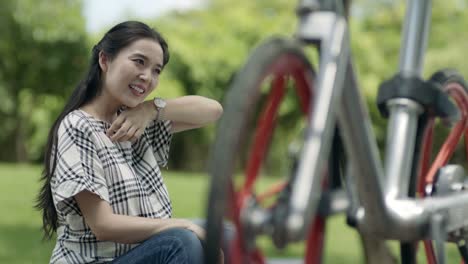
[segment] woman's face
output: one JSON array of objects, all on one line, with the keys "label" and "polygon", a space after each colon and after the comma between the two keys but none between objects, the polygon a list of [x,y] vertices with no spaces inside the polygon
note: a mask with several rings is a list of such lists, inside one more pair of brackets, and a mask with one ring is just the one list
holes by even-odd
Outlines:
[{"label": "woman's face", "polygon": [[99,60],[100,65],[103,72],[103,92],[118,104],[130,107],[134,107],[141,103],[156,87],[158,83],[160,73],[163,66],[163,51],[159,43],[151,39],[139,39],[134,42],[120,51],[111,61],[101,52]]}]

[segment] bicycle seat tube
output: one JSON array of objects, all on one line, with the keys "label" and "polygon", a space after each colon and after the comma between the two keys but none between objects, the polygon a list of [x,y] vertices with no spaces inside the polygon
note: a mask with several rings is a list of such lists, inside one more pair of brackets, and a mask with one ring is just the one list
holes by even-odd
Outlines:
[{"label": "bicycle seat tube", "polygon": [[[423,108],[417,102],[404,98],[396,98],[387,102],[387,106],[390,114],[387,136],[385,169],[386,182],[385,187],[385,197],[389,200],[406,197],[408,192],[412,163],[417,161],[412,160],[415,147],[415,140],[419,115],[423,112]],[[431,13],[431,0],[413,0],[408,2],[408,8],[406,14],[400,56],[400,66],[399,73],[405,77],[416,77],[421,78],[424,54],[427,45],[428,31]]]},{"label": "bicycle seat tube", "polygon": [[[401,198],[407,196],[412,163],[417,161],[412,160],[416,135],[418,118],[423,109],[417,102],[407,99],[392,99],[387,104],[390,113],[390,117],[387,135],[385,173],[387,181],[385,187],[386,197],[390,198]],[[408,2],[409,5],[406,14],[404,28],[404,35],[402,41],[400,56],[400,66],[399,73],[405,77],[416,77],[421,78],[424,54],[427,44],[428,32],[431,13],[431,0],[413,0]]]}]

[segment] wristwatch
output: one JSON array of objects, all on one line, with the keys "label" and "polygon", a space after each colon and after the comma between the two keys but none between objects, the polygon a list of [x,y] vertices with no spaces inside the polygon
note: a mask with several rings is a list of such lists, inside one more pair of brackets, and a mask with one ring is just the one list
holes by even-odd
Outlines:
[{"label": "wristwatch", "polygon": [[164,99],[157,97],[156,96],[153,100],[154,105],[157,111],[156,121],[163,120],[163,111],[166,106],[166,101]]}]

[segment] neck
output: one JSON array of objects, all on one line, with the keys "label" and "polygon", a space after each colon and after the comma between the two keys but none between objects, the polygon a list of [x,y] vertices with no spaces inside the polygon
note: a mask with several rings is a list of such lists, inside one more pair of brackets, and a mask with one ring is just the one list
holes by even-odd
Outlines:
[{"label": "neck", "polygon": [[80,108],[95,117],[95,118],[111,123],[114,121],[117,116],[117,112],[121,105],[116,100],[112,100],[112,95],[106,95],[104,89],[101,94],[96,97],[90,102],[82,107]]}]

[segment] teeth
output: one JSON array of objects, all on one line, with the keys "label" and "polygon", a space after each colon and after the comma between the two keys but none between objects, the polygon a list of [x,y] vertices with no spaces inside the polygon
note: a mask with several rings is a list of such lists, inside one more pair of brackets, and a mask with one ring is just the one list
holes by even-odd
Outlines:
[{"label": "teeth", "polygon": [[130,86],[131,88],[137,91],[142,94],[144,93],[144,90],[138,87],[131,85]]}]

